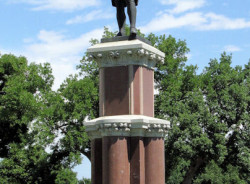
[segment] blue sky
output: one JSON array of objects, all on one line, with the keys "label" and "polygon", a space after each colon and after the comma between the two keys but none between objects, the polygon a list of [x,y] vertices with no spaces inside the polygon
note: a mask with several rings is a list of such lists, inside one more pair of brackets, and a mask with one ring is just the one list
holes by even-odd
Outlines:
[{"label": "blue sky", "polygon": [[[42,63],[45,62],[50,62],[55,76],[55,83],[53,88],[57,89],[64,79],[70,74],[76,73],[75,67],[79,62],[89,45],[90,38],[101,38],[104,26],[109,27],[113,31],[117,30],[116,18],[115,17],[116,12],[115,8],[111,6],[111,0],[21,0],[0,0],[1,11],[0,12],[0,54],[9,53],[26,56],[30,62]],[[201,72],[208,64],[211,58],[218,58],[223,51],[233,54],[233,65],[244,65],[250,60],[250,0],[139,0],[137,26],[146,34],[152,32],[158,35],[164,34],[173,36],[178,39],[186,40],[187,44],[191,51],[188,55],[188,64],[196,64]],[[80,176],[90,177],[90,163],[85,159],[84,163],[76,169]]]}]

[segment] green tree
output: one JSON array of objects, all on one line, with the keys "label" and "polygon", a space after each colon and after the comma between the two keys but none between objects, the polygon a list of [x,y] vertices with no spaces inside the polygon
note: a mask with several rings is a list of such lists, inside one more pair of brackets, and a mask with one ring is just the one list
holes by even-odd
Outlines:
[{"label": "green tree", "polygon": [[[18,184],[23,183],[29,184],[42,183],[50,184],[68,182],[65,177],[69,178],[72,183],[77,183],[76,175],[70,170],[73,166],[73,161],[67,161],[67,156],[74,159],[75,157],[69,148],[64,150],[65,145],[59,148],[64,152],[58,152],[58,143],[56,139],[64,134],[56,132],[51,133],[50,130],[57,126],[52,120],[56,119],[57,115],[62,115],[65,105],[63,97],[58,93],[51,90],[54,78],[49,64],[39,65],[32,63],[29,65],[25,57],[18,57],[11,55],[4,55],[0,57],[0,147],[0,156],[2,159],[0,162],[0,183]],[[67,136],[64,136],[62,141],[69,142],[80,143],[73,140],[69,140]],[[54,109],[60,111],[50,119]],[[64,155],[65,152],[69,152],[69,154]],[[74,134],[74,131],[67,134]],[[84,126],[81,126],[83,131]]]},{"label": "green tree", "polygon": [[44,101],[43,100],[47,93],[51,92],[51,87],[54,79],[52,75],[52,71],[49,64],[39,65],[32,63],[29,65],[25,57],[18,57],[11,55],[4,55],[0,57],[0,140],[0,156],[2,159],[0,162],[0,181],[4,183],[39,183],[45,175],[49,178],[48,174],[44,174],[49,171],[48,160],[48,155],[45,151],[45,144],[37,144],[37,140],[36,131],[32,131],[38,120],[43,106]]},{"label": "green tree", "polygon": [[4,55],[0,57],[0,157],[5,158],[8,154],[10,147],[11,149],[10,143],[20,143],[28,131],[29,124],[36,119],[39,113],[40,109],[39,95],[43,93],[51,88],[53,82],[53,78],[49,64],[45,64],[44,66],[32,63],[28,66],[26,58],[22,57],[16,57],[12,55]]},{"label": "green tree", "polygon": [[[187,60],[186,56],[189,50],[186,45],[185,41],[176,41],[176,39],[170,36],[167,39],[164,35],[159,37],[152,35],[155,45],[167,55],[163,64],[158,64],[155,74],[155,78],[159,92],[156,96],[155,109],[156,107],[156,115],[161,118],[168,118],[171,122],[171,129],[166,138],[166,181],[170,184],[182,183],[187,184],[195,182],[198,183],[221,183],[245,183],[249,180],[247,176],[249,175],[249,103],[249,62],[243,70],[241,66],[231,67],[231,55],[222,54],[219,62],[215,59],[211,60],[208,67],[199,76],[196,72],[198,66],[188,65],[184,64]],[[215,173],[221,176],[225,175],[229,176],[232,174],[238,177],[227,177],[227,180],[220,178],[213,177]],[[215,172],[216,168],[218,172]]]},{"label": "green tree", "polygon": [[77,184],[78,182],[76,178],[76,173],[72,172],[71,170],[67,168],[68,169],[62,169],[62,170],[58,172],[55,182],[55,184]]}]

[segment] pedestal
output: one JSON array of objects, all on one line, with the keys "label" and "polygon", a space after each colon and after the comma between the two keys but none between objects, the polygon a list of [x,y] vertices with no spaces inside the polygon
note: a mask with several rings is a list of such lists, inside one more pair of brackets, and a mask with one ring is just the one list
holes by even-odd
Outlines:
[{"label": "pedestal", "polygon": [[153,68],[157,62],[162,62],[166,55],[145,42],[138,40],[126,41],[107,42],[96,45],[88,49],[89,56],[96,60],[100,68],[100,118],[95,119],[84,123],[87,133],[91,139],[92,184],[165,184],[164,157],[164,137],[168,130],[170,124],[168,121],[154,118],[154,72]]}]

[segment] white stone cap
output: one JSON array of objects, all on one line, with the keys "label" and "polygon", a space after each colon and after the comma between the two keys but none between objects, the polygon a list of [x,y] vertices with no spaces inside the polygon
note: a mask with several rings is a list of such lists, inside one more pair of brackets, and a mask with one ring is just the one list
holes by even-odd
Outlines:
[{"label": "white stone cap", "polygon": [[112,42],[100,43],[93,46],[87,49],[87,53],[89,53],[89,56],[97,61],[100,67],[125,66],[130,65],[141,65],[149,68],[153,68],[155,66],[156,62],[164,62],[165,54],[159,50],[152,46],[142,41],[135,39],[137,40],[129,40]]},{"label": "white stone cap", "polygon": [[85,128],[86,126],[86,131],[92,140],[93,139],[100,138],[106,136],[118,136],[141,137],[164,137],[170,127],[170,122],[165,120],[150,117],[141,115],[121,115],[117,116],[106,116],[102,117],[86,122],[84,122]]},{"label": "white stone cap", "polygon": [[118,50],[116,51],[127,49],[144,49],[151,52],[156,54],[164,58],[165,57],[165,53],[162,52],[154,47],[139,40],[126,40],[124,41],[118,41],[114,42],[100,43],[93,46],[88,49],[87,50],[88,53],[93,53],[98,52],[109,51]]}]

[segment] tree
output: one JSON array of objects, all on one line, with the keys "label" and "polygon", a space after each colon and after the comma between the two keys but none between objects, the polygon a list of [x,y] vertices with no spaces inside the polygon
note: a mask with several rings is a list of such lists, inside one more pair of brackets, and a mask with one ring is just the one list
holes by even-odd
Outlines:
[{"label": "tree", "polygon": [[26,58],[22,57],[16,57],[12,55],[4,55],[0,57],[0,92],[1,90],[0,99],[0,157],[6,157],[9,151],[11,143],[20,143],[28,131],[28,126],[32,121],[36,119],[40,109],[39,94],[40,94],[51,88],[53,82],[53,78],[49,64],[39,65],[32,63],[28,66]]},{"label": "tree", "polygon": [[39,117],[43,104],[42,100],[47,93],[50,92],[53,81],[52,71],[49,64],[39,65],[32,63],[29,65],[25,57],[18,57],[11,55],[4,55],[0,57],[0,91],[2,92],[0,96],[0,157],[4,159],[0,163],[0,181],[6,183],[33,183],[35,177],[37,182],[39,182],[41,176],[46,172],[47,154],[45,150],[44,144],[36,144],[36,132],[32,132],[32,128]]},{"label": "tree", "polygon": [[[229,183],[245,183],[239,180],[235,181],[238,178],[244,179],[245,182],[250,182],[249,178],[250,154],[250,130],[249,132],[250,119],[249,115],[250,109],[250,85],[250,61],[243,69],[241,66],[231,67],[232,56],[225,53],[222,53],[219,63],[216,59],[212,60],[201,76],[203,84],[202,87],[203,93],[207,98],[207,105],[210,107],[209,112],[216,118],[216,122],[220,122],[224,126],[226,130],[224,138],[226,148],[226,152],[224,160],[218,164],[223,170],[225,175],[228,174],[233,176]],[[210,131],[219,131],[211,129]],[[239,176],[235,176],[237,172]],[[221,134],[221,131],[217,132]]]},{"label": "tree", "polygon": [[[225,183],[244,183],[249,182],[249,163],[249,123],[249,62],[243,70],[241,66],[231,67],[231,56],[223,53],[219,62],[215,59],[210,62],[209,67],[206,67],[203,73],[199,75],[196,72],[198,66],[185,66],[187,60],[186,55],[189,50],[186,46],[185,41],[177,41],[170,35],[167,39],[165,36],[155,37],[151,35],[154,39],[155,45],[167,55],[163,64],[158,64],[155,74],[156,83],[159,90],[159,95],[156,95],[156,115],[161,118],[168,118],[171,122],[171,129],[166,138],[166,179],[167,183],[181,183],[185,184],[194,183]],[[214,172],[215,173],[222,178],[213,177]],[[227,178],[223,178],[226,174]]]},{"label": "tree", "polygon": [[56,180],[55,179],[55,184],[77,184],[78,182],[76,178],[76,173],[72,172],[70,169],[62,169],[58,174]]}]

